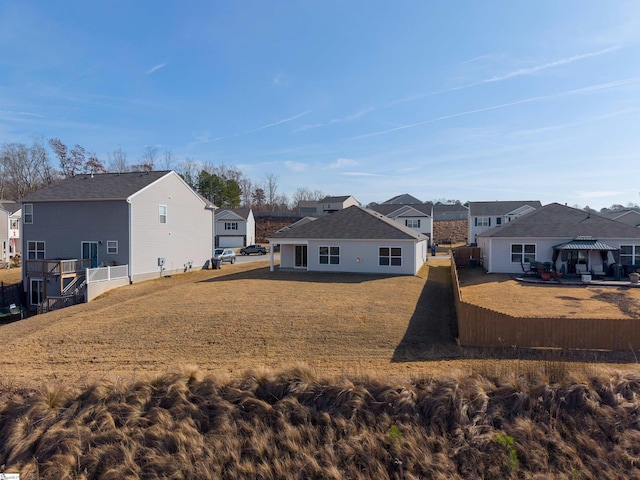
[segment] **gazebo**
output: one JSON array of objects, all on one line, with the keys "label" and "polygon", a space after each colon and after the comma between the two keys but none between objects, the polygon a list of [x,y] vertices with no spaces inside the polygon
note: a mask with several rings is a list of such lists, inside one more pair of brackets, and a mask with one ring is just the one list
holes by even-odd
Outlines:
[{"label": "gazebo", "polygon": [[595,274],[604,275],[609,265],[619,262],[619,248],[604,243],[591,236],[578,236],[574,240],[557,245],[553,247],[553,262],[556,266],[557,270],[563,273],[575,273],[577,274],[590,272]]}]

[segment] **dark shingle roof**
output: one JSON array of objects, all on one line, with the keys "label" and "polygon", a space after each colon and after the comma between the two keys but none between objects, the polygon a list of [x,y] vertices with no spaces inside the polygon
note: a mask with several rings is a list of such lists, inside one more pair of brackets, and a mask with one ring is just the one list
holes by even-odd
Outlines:
[{"label": "dark shingle roof", "polygon": [[527,201],[500,201],[478,202],[469,202],[469,215],[473,217],[480,216],[498,216],[505,215],[519,208],[527,205],[535,208],[539,208],[542,206],[540,201],[534,201],[531,200]]},{"label": "dark shingle roof", "polygon": [[427,237],[390,219],[383,215],[368,209],[357,206],[351,206],[319,219],[291,229],[278,232],[269,238],[274,239],[298,238],[317,239],[330,239],[334,240],[343,239],[364,240],[368,239],[385,240],[401,240],[405,239],[426,240]]},{"label": "dark shingle roof", "polygon": [[383,204],[418,204],[423,203],[418,199],[409,194],[402,194],[394,197],[383,202]]},{"label": "dark shingle roof", "polygon": [[222,208],[217,211],[215,215],[215,217],[219,217],[221,213],[228,211],[232,212],[246,220],[248,219],[248,215],[251,210],[250,208],[240,207],[238,208]]},{"label": "dark shingle roof", "polygon": [[556,203],[552,203],[521,216],[512,221],[479,234],[478,237],[508,238],[513,237],[536,238],[577,238],[581,236],[590,236],[597,239],[618,238],[640,239],[640,230],[636,227],[595,214]]},{"label": "dark shingle roof", "polygon": [[316,203],[332,203],[343,202],[350,198],[350,194],[345,196],[327,196],[321,200],[320,200]]},{"label": "dark shingle roof", "polygon": [[21,207],[19,203],[13,201],[7,200],[0,200],[0,208],[5,210],[12,214],[19,210]]},{"label": "dark shingle roof", "polygon": [[383,215],[388,216],[406,207],[410,207],[415,209],[427,215],[431,215],[432,203],[421,204],[423,203],[415,204],[389,204],[385,203],[371,206],[370,209],[375,211]]},{"label": "dark shingle roof", "polygon": [[91,175],[83,174],[64,179],[21,199],[22,202],[70,201],[125,200],[135,193],[170,173],[169,171],[153,171],[151,172],[136,172],[97,174]]}]

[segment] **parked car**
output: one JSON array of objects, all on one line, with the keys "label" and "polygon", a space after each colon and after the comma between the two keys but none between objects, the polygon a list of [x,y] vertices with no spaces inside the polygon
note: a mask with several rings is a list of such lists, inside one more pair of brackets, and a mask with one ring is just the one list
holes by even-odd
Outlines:
[{"label": "parked car", "polygon": [[250,255],[252,254],[265,255],[267,252],[266,248],[260,245],[250,245],[240,249],[240,253],[243,255]]},{"label": "parked car", "polygon": [[235,252],[231,249],[226,249],[219,248],[215,249],[213,259],[216,260],[220,260],[221,263],[228,262],[234,264],[236,260],[236,256]]}]

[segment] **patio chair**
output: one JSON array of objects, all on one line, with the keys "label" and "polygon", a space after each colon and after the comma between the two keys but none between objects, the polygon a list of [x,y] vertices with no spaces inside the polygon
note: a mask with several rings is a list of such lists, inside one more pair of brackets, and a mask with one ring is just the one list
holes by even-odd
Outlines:
[{"label": "patio chair", "polygon": [[605,272],[604,267],[601,263],[600,265],[596,265],[592,266],[591,274],[595,277],[603,277],[605,276]]},{"label": "patio chair", "polygon": [[521,260],[521,266],[524,276],[526,276],[533,275],[534,273],[531,268],[531,267],[530,263],[523,263]]},{"label": "patio chair", "polygon": [[575,266],[576,270],[576,274],[578,274],[579,275],[588,273],[587,267],[586,264],[576,264]]}]

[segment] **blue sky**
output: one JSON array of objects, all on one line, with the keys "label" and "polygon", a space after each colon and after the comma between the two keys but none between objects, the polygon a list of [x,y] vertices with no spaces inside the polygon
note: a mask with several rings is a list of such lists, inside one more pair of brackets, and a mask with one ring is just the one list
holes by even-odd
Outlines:
[{"label": "blue sky", "polygon": [[279,193],[291,194],[300,186],[335,195],[352,194],[364,204],[407,192],[425,201],[442,198],[467,201],[532,199],[598,208],[640,201],[640,1],[492,1],[366,1],[26,1],[0,0],[0,142],[30,142],[33,136],[58,137],[68,145],[80,144],[106,161],[109,152],[122,148],[134,164],[148,145],[171,151],[176,158],[237,167],[255,182],[272,173],[278,177]]}]

